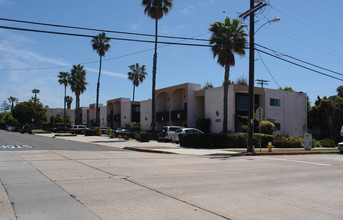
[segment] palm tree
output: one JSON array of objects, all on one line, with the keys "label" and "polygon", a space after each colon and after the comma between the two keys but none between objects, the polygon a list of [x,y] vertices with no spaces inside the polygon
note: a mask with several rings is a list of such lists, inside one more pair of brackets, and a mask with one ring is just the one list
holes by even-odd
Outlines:
[{"label": "palm tree", "polygon": [[62,85],[63,84],[65,88],[64,101],[64,126],[66,122],[66,89],[69,83],[69,73],[67,72],[59,72],[58,78],[59,78],[58,82]]},{"label": "palm tree", "polygon": [[109,49],[110,48],[110,44],[109,43],[110,39],[105,36],[107,35],[103,32],[94,37],[93,38],[91,42],[92,42],[92,48],[97,52],[100,57],[99,73],[98,77],[97,88],[96,107],[96,125],[99,125],[99,111],[98,107],[99,97],[100,79],[102,62],[102,58]]},{"label": "palm tree", "polygon": [[155,46],[153,60],[153,67],[152,98],[152,116],[151,129],[153,137],[155,138],[155,128],[156,124],[155,111],[155,94],[156,80],[157,58],[157,50],[158,28],[158,20],[162,18],[164,15],[168,14],[169,10],[171,9],[173,4],[173,0],[142,0],[142,4],[144,8],[145,6],[144,13],[146,14],[153,19],[155,19]]},{"label": "palm tree", "polygon": [[34,99],[33,98],[34,103],[37,103],[37,94],[41,93],[40,92],[40,90],[38,89],[34,89],[33,88],[32,93],[35,94]]},{"label": "palm tree", "polygon": [[82,94],[86,89],[86,85],[88,84],[86,81],[86,70],[84,70],[84,66],[78,65],[73,65],[69,79],[70,80],[68,80],[71,87],[72,92],[74,92],[76,97],[76,112],[75,110],[76,115],[75,120],[75,124],[79,124],[81,123],[80,114],[80,94]]},{"label": "palm tree", "polygon": [[128,79],[132,81],[133,83],[133,100],[134,102],[135,92],[135,87],[138,87],[140,84],[141,82],[142,84],[147,74],[147,72],[145,70],[145,66],[144,64],[141,68],[138,63],[135,64],[129,66],[129,67],[131,71],[129,72],[128,73]]},{"label": "palm tree", "polygon": [[230,18],[226,17],[223,23],[217,21],[210,25],[209,31],[211,31],[212,35],[210,39],[210,44],[212,47],[213,56],[218,58],[217,62],[225,68],[224,83],[224,98],[223,102],[224,106],[223,113],[224,114],[223,121],[223,132],[226,133],[227,132],[227,128],[228,98],[228,92],[229,78],[230,66],[235,66],[235,61],[234,52],[241,56],[245,55],[245,50],[247,42],[246,36],[248,36],[243,29],[246,25],[240,25],[239,20],[235,19],[231,22]]},{"label": "palm tree", "polygon": [[18,98],[10,96],[8,99],[9,103],[11,103],[11,113],[13,109],[14,108],[14,104],[17,104],[18,102]]},{"label": "palm tree", "polygon": [[73,103],[73,98],[70,96],[66,96],[66,100],[65,98],[67,105],[67,109],[70,109],[71,107],[72,101]]}]

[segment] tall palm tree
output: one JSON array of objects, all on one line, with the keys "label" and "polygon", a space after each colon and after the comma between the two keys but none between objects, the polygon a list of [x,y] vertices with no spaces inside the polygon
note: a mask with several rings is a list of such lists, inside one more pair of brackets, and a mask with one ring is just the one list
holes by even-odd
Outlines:
[{"label": "tall palm tree", "polygon": [[18,98],[10,96],[8,99],[9,103],[11,103],[11,113],[13,109],[14,108],[14,104],[17,104],[18,102]]},{"label": "tall palm tree", "polygon": [[74,92],[76,97],[76,112],[75,110],[76,115],[75,120],[75,124],[81,124],[80,113],[80,94],[82,94],[86,89],[86,85],[88,84],[86,81],[86,70],[84,70],[84,66],[81,66],[80,64],[78,65],[73,65],[69,79],[70,80],[68,80],[71,87],[72,92]]},{"label": "tall palm tree", "polygon": [[40,92],[40,90],[38,89],[33,89],[32,92],[35,96],[34,97],[34,101],[33,99],[34,103],[37,103],[37,94],[41,93]]},{"label": "tall palm tree", "polygon": [[91,42],[92,42],[92,48],[97,52],[100,57],[99,73],[98,78],[97,87],[96,106],[96,125],[99,125],[99,111],[98,107],[99,97],[100,79],[102,62],[102,57],[106,55],[104,54],[109,50],[110,46],[109,41],[110,43],[110,39],[105,36],[107,35],[103,32],[94,37],[93,38]]},{"label": "tall palm tree", "polygon": [[67,109],[70,109],[71,107],[72,101],[73,103],[73,98],[70,96],[66,96],[66,99]]},{"label": "tall palm tree", "polygon": [[69,83],[69,72],[59,72],[58,78],[59,78],[58,82],[62,85],[63,84],[65,88],[64,101],[64,126],[66,122],[66,89]]},{"label": "tall palm tree", "polygon": [[144,81],[147,74],[145,67],[145,65],[144,64],[141,68],[138,63],[134,64],[129,66],[129,67],[131,71],[129,72],[128,73],[128,79],[132,81],[133,83],[133,100],[134,102],[135,92],[135,87],[137,87]]},{"label": "tall palm tree", "polygon": [[239,20],[233,18],[232,23],[229,17],[226,17],[223,23],[217,21],[210,25],[209,29],[212,33],[210,40],[210,44],[212,47],[213,56],[218,58],[217,62],[225,68],[224,83],[224,98],[223,102],[224,106],[223,113],[223,132],[226,133],[227,132],[227,128],[228,98],[228,90],[229,80],[230,66],[235,66],[235,61],[234,52],[241,56],[245,55],[245,50],[247,42],[246,36],[248,36],[243,29],[246,25],[240,25]]},{"label": "tall palm tree", "polygon": [[155,137],[156,116],[155,113],[155,93],[156,81],[157,59],[157,50],[158,28],[158,20],[162,18],[164,15],[168,14],[169,10],[171,9],[173,4],[173,0],[142,0],[142,4],[144,8],[145,6],[144,13],[146,14],[153,19],[155,19],[155,46],[153,60],[153,67],[152,98],[152,116],[151,129],[154,139]]}]

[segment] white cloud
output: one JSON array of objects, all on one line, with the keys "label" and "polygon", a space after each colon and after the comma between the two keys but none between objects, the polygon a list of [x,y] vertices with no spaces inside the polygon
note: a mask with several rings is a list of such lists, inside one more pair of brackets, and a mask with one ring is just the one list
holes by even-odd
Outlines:
[{"label": "white cloud", "polygon": [[193,10],[195,7],[193,6],[188,6],[186,7],[181,9],[181,13],[185,14],[186,15],[190,14]]}]

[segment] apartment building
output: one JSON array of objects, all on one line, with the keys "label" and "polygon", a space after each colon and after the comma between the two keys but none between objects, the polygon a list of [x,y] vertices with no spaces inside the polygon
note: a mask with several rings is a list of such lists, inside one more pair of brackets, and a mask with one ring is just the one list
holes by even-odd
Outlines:
[{"label": "apartment building", "polygon": [[[206,89],[201,89],[201,84],[187,83],[182,84],[156,90],[156,131],[167,125],[177,125],[187,127],[196,127],[196,119],[203,118],[211,119],[211,133],[218,133],[222,131],[223,111],[223,87],[219,87]],[[258,107],[263,107],[263,118],[267,119],[275,124],[277,133],[288,134],[294,136],[303,136],[307,131],[307,97],[306,93],[279,90],[255,87],[254,107],[255,112]],[[123,128],[128,121],[140,122],[141,130],[151,130],[151,99],[138,102],[133,102],[128,98],[118,98],[107,101],[107,106],[100,105],[100,125],[107,126],[113,128]],[[231,84],[228,90],[228,130],[235,132],[244,132],[242,125],[247,125],[248,107],[248,86]],[[91,104],[88,108],[82,108],[82,124],[89,126],[90,121],[95,119],[95,104]],[[73,120],[76,117],[69,110],[68,113]],[[63,108],[58,111],[63,113]]]}]

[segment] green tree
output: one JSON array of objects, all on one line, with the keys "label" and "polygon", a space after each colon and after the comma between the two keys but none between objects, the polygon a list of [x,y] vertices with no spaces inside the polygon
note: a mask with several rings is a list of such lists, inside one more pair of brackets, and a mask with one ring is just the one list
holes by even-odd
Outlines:
[{"label": "green tree", "polygon": [[7,112],[10,108],[9,103],[8,105],[7,101],[4,101],[1,105],[1,110],[3,113],[7,113]]},{"label": "green tree", "polygon": [[210,25],[209,29],[212,33],[210,40],[210,43],[214,58],[218,57],[217,62],[225,68],[224,81],[224,97],[223,102],[224,106],[223,113],[223,132],[226,133],[227,131],[227,125],[228,103],[228,92],[229,80],[230,66],[235,66],[235,58],[234,54],[236,53],[241,56],[245,55],[245,50],[247,42],[246,36],[248,36],[244,30],[245,25],[240,25],[239,20],[233,18],[232,23],[229,17],[226,17],[223,23],[217,21]]},{"label": "green tree", "polygon": [[13,110],[14,106],[14,105],[18,103],[18,98],[10,96],[8,99],[9,103],[11,103],[11,112]]},{"label": "green tree", "polygon": [[241,77],[236,80],[236,84],[241,85],[248,85],[246,77],[243,76]]},{"label": "green tree", "polygon": [[75,120],[75,124],[81,124],[80,111],[80,96],[86,89],[86,85],[88,84],[86,81],[86,71],[82,65],[73,65],[69,79],[69,83],[71,87],[72,92],[74,92],[76,97],[76,104],[75,115],[76,113]]},{"label": "green tree", "polygon": [[7,126],[14,126],[18,127],[19,125],[18,120],[13,117],[12,112],[10,112],[6,114],[4,120]]},{"label": "green tree", "polygon": [[35,103],[31,101],[27,101],[29,102],[22,102],[17,104],[14,108],[12,112],[13,117],[16,118],[21,125],[28,124],[35,124],[37,127],[42,121],[46,120],[46,110],[41,103]]},{"label": "green tree", "polygon": [[135,87],[137,87],[144,81],[147,74],[145,67],[145,65],[144,64],[141,68],[140,66],[137,62],[136,64],[130,65],[129,67],[131,71],[129,72],[128,73],[128,79],[132,81],[133,83],[133,102],[135,98]]},{"label": "green tree", "polygon": [[336,90],[338,94],[338,96],[343,98],[343,85],[342,85],[340,86],[336,89]]},{"label": "green tree", "polygon": [[39,99],[37,100],[37,94],[41,93],[40,92],[40,90],[38,89],[33,89],[32,92],[34,94],[34,98],[33,99],[34,103],[37,103],[37,101],[39,102]]},{"label": "green tree", "polygon": [[205,89],[214,88],[212,83],[207,81],[202,88],[203,89]]},{"label": "green tree", "polygon": [[70,96],[66,96],[67,109],[71,109],[71,105],[73,101],[73,98]]},{"label": "green tree", "polygon": [[69,83],[69,73],[67,72],[59,72],[58,78],[59,78],[58,82],[60,83],[58,84],[64,85],[65,89],[64,94],[64,119],[63,121],[65,126],[66,120],[66,90]]},{"label": "green tree", "polygon": [[168,14],[169,10],[171,9],[173,4],[173,0],[142,0],[142,5],[144,8],[144,13],[148,15],[150,17],[155,20],[155,44],[153,60],[153,66],[152,87],[152,116],[151,129],[153,137],[154,139],[156,135],[155,133],[156,119],[155,110],[155,91],[156,83],[157,61],[157,51],[158,29],[158,20],[162,18],[164,15]]},{"label": "green tree", "polygon": [[91,42],[92,42],[92,49],[96,51],[100,58],[99,72],[97,85],[96,102],[96,124],[98,127],[100,122],[99,119],[99,110],[98,106],[99,100],[99,95],[100,81],[102,62],[102,57],[106,55],[104,54],[109,50],[110,46],[109,41],[110,43],[110,39],[105,36],[107,35],[103,32],[94,37],[93,38]]}]

